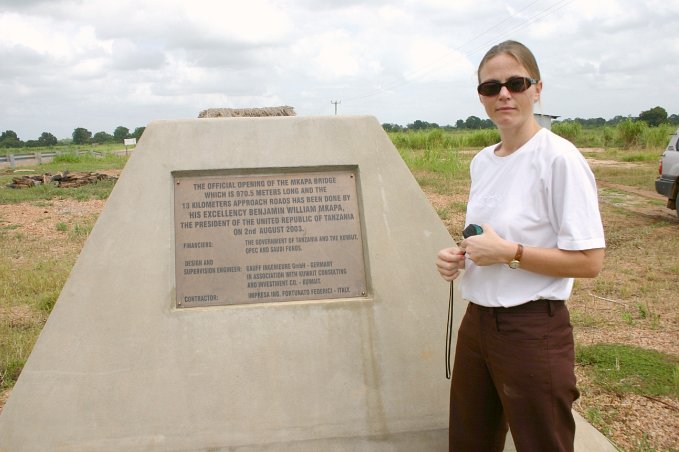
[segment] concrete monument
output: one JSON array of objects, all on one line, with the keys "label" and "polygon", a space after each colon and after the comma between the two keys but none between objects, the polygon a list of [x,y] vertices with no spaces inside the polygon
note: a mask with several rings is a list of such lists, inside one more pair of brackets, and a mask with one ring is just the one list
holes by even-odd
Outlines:
[{"label": "concrete monument", "polygon": [[448,384],[443,361],[448,290],[432,268],[435,252],[452,240],[377,121],[368,117],[276,117],[202,119],[154,122],[147,127],[90,236],[0,418],[0,450],[130,451],[135,450],[395,450],[444,450],[446,442]]}]

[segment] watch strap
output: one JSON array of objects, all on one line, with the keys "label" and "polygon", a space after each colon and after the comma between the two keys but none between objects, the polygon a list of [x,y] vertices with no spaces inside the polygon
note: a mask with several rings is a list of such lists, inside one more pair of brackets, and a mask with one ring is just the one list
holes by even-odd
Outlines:
[{"label": "watch strap", "polygon": [[518,244],[516,253],[513,259],[514,261],[518,261],[520,262],[523,252],[524,247],[523,246],[522,244]]},{"label": "watch strap", "polygon": [[518,269],[520,266],[520,260],[522,256],[523,252],[523,246],[522,244],[518,244],[516,253],[514,257],[508,264],[508,266],[512,269]]}]

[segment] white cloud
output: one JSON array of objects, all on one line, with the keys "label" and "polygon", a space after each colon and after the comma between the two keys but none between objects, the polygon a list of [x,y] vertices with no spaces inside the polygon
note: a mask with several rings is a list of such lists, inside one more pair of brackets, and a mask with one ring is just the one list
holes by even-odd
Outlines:
[{"label": "white cloud", "polygon": [[321,81],[330,82],[341,79],[376,74],[380,72],[382,68],[380,62],[373,59],[365,46],[346,31],[340,29],[308,37],[301,37],[292,49],[292,54],[295,58],[295,63],[300,65],[297,70]]},{"label": "white cloud", "polygon": [[409,42],[405,54],[407,65],[404,75],[406,80],[422,83],[437,81],[451,81],[462,78],[467,78],[474,73],[474,68],[465,55],[454,49],[450,49],[434,38],[418,36]]},{"label": "white cloud", "polygon": [[164,53],[161,49],[155,48],[151,45],[141,46],[129,39],[113,40],[111,51],[112,64],[113,68],[123,70],[156,69],[160,69],[165,61],[165,57]]},{"label": "white cloud", "polygon": [[589,20],[609,20],[613,18],[619,18],[624,17],[622,6],[620,0],[599,0],[595,1],[589,0],[573,0],[573,5],[571,9],[584,19]]},{"label": "white cloud", "polygon": [[187,20],[191,23],[195,31],[218,40],[233,40],[252,44],[271,43],[283,38],[292,28],[292,22],[286,14],[274,4],[263,0],[249,0],[245,2],[238,2],[237,6],[233,3],[220,0],[200,0],[189,3],[180,1],[182,11]]},{"label": "white cloud", "polygon": [[402,8],[398,8],[391,5],[385,5],[377,10],[377,14],[382,22],[382,25],[397,26],[407,25],[409,26],[412,24],[413,18],[406,10]]},{"label": "white cloud", "polygon": [[77,79],[87,79],[104,77],[107,71],[108,59],[100,58],[90,58],[88,59],[83,59],[74,64],[69,71],[71,76]]},{"label": "white cloud", "polygon": [[55,58],[62,58],[69,57],[72,53],[72,45],[69,41],[66,34],[62,32],[54,31],[55,25],[48,19],[23,16],[16,13],[5,13],[0,15],[0,30],[2,30],[2,37],[0,43],[1,47],[10,48],[17,45],[34,51],[39,54],[48,55]]}]

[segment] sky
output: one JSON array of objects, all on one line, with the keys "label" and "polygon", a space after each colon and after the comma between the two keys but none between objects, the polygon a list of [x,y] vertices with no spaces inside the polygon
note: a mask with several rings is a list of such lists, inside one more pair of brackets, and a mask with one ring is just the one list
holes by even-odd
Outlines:
[{"label": "sky", "polygon": [[476,69],[489,47],[507,39],[519,40],[533,51],[540,67],[543,84],[542,99],[535,112],[567,118],[633,116],[659,105],[670,114],[679,114],[679,0],[244,0],[0,0],[0,131],[13,130],[21,140],[37,139],[43,131],[68,139],[76,127],[111,133],[120,125],[133,130],[156,120],[196,118],[202,109],[292,106],[299,116],[335,115],[367,115],[375,116],[379,122],[406,125],[418,120],[447,125],[470,116],[487,117],[478,99]]}]

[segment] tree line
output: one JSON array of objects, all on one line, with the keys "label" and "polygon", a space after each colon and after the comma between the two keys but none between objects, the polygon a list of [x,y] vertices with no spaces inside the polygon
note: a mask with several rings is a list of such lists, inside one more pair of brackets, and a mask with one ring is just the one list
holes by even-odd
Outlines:
[{"label": "tree line", "polygon": [[[596,118],[583,119],[583,118],[568,119],[553,122],[554,124],[574,122],[584,127],[615,126],[627,120],[642,121],[653,127],[665,124],[679,125],[679,115],[675,114],[669,115],[663,107],[657,106],[640,113],[638,117],[630,117],[616,116],[612,119]],[[474,116],[469,116],[466,120],[458,119],[454,126],[450,125],[440,126],[436,123],[418,120],[404,126],[398,124],[388,123],[381,124],[385,131],[390,132],[423,130],[440,128],[446,130],[464,130],[491,129],[495,127],[490,119],[484,119]],[[133,132],[123,126],[117,126],[112,134],[102,131],[93,134],[87,129],[80,127],[74,129],[70,142],[77,145],[115,143],[122,143],[125,138],[135,138],[139,140],[146,127],[136,127]],[[22,141],[13,130],[7,130],[0,134],[0,148],[45,147],[53,146],[59,143],[56,137],[48,132],[44,132],[35,140]]]},{"label": "tree line", "polygon": [[[123,143],[124,139],[131,138],[136,138],[138,141],[146,127],[136,127],[132,133],[127,127],[119,126],[115,128],[112,134],[102,131],[93,134],[85,128],[79,127],[74,129],[70,140],[61,140],[62,144],[63,142],[79,145],[90,144]],[[52,133],[47,132],[43,132],[38,139],[32,140],[22,141],[14,131],[10,130],[0,133],[0,148],[21,148],[48,147],[56,145],[60,142]]]},{"label": "tree line", "polygon": [[[669,115],[663,107],[657,106],[641,112],[638,117],[626,117],[618,115],[613,118],[608,120],[599,117],[586,119],[580,118],[562,120],[553,122],[554,124],[571,122],[579,124],[584,127],[615,126],[627,120],[642,121],[652,127],[656,127],[662,124],[679,125],[679,115],[675,114]],[[446,130],[468,130],[489,129],[496,128],[490,119],[484,119],[474,116],[469,116],[466,120],[458,119],[454,126],[450,125],[440,126],[439,124],[418,120],[404,126],[398,124],[388,123],[381,124],[385,131],[390,132],[395,132],[412,130],[413,131],[440,128]]]}]

